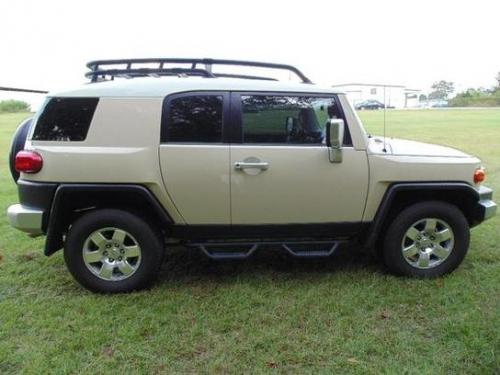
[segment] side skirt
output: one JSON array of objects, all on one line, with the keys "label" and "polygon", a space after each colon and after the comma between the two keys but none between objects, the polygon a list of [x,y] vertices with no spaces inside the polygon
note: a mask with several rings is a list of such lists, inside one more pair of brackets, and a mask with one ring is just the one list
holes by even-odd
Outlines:
[{"label": "side skirt", "polygon": [[302,224],[277,224],[255,225],[173,225],[169,227],[168,232],[170,237],[196,242],[237,239],[246,239],[267,240],[272,239],[307,240],[336,239],[345,240],[364,237],[371,223],[355,222],[348,222],[344,223],[324,223]]}]

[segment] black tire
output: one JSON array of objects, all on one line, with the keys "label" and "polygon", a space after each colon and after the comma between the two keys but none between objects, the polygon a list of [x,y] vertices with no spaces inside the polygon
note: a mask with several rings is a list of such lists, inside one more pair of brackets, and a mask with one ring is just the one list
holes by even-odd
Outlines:
[{"label": "black tire", "polygon": [[[162,238],[158,231],[141,218],[129,212],[116,209],[99,209],[88,213],[76,220],[71,227],[65,242],[64,253],[65,262],[70,272],[77,281],[86,288],[94,292],[109,293],[117,293],[134,291],[149,287],[157,277],[163,260],[164,249]],[[85,263],[83,255],[85,243],[91,234],[101,229],[111,227],[128,232],[139,245],[141,256],[135,272],[123,280],[106,280],[99,277],[91,271]]]},{"label": "black tire", "polygon": [[15,158],[18,152],[24,149],[25,142],[32,123],[33,118],[28,118],[23,121],[17,128],[12,139],[12,142],[9,155],[9,162],[10,172],[13,179],[16,183],[20,176],[20,173],[16,171],[15,166]]},{"label": "black tire", "polygon": [[[391,272],[397,275],[427,278],[439,277],[452,271],[460,265],[464,258],[468,250],[470,237],[469,226],[467,221],[463,214],[456,206],[440,201],[428,201],[415,204],[403,210],[391,223],[385,235],[382,252],[383,258],[385,264]],[[407,231],[414,223],[427,218],[435,218],[447,224],[451,229],[453,236],[453,244],[450,248],[449,255],[440,263],[431,268],[419,268],[410,264],[405,258],[402,251],[404,238]],[[430,255],[436,259],[440,259],[435,256]],[[421,256],[417,254],[416,257]]]}]

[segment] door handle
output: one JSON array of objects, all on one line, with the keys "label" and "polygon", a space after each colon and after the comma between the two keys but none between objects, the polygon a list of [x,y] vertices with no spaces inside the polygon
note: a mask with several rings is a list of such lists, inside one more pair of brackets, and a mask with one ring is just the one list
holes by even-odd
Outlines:
[{"label": "door handle", "polygon": [[235,162],[235,169],[237,170],[252,169],[266,170],[270,167],[268,162],[253,162],[237,161],[239,162]]}]

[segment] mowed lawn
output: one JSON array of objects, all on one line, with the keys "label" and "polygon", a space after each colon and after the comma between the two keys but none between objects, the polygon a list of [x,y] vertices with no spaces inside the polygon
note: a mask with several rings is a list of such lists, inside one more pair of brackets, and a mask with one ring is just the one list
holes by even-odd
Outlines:
[{"label": "mowed lawn", "polygon": [[[159,282],[152,290],[125,295],[108,296],[91,294],[79,286],[66,271],[61,251],[48,259],[42,255],[43,238],[32,239],[9,227],[4,212],[9,205],[17,201],[16,188],[8,173],[7,156],[10,139],[16,126],[27,114],[0,115],[0,209],[0,373],[301,373],[487,374],[500,373],[500,216],[474,229],[470,251],[461,267],[451,275],[435,280],[419,280],[394,277],[384,272],[375,259],[354,249],[347,249],[326,260],[295,260],[279,252],[260,253],[250,260],[218,263],[206,259],[196,251],[170,250]],[[441,110],[387,111],[387,135],[450,145],[479,156],[489,171],[487,185],[500,192],[500,109],[470,110]],[[369,132],[381,135],[383,111],[366,111],[360,113]]]}]

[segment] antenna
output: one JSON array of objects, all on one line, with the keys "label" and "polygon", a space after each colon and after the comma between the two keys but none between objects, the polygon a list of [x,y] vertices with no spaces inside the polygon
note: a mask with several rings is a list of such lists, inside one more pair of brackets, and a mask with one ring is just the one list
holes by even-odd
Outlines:
[{"label": "antenna", "polygon": [[4,91],[21,92],[34,93],[45,94],[49,92],[44,90],[26,89],[22,88],[4,87],[0,87],[0,91]]},{"label": "antenna", "polygon": [[383,88],[384,103],[383,114],[383,147],[382,151],[385,152],[387,152],[386,147],[386,85],[384,85]]}]

